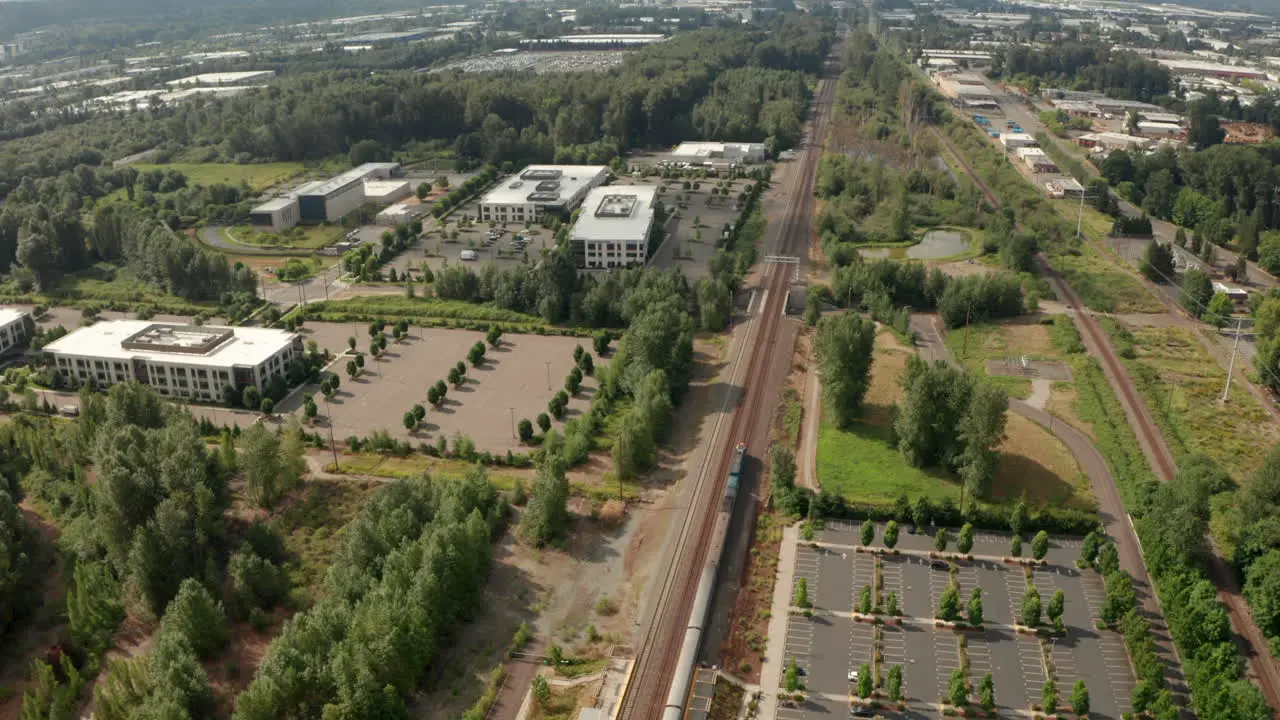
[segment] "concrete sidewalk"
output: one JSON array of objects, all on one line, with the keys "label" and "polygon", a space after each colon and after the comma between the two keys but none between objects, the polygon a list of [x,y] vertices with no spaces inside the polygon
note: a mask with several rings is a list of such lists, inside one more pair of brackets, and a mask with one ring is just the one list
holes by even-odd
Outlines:
[{"label": "concrete sidewalk", "polygon": [[777,693],[781,686],[785,662],[783,648],[785,643],[792,589],[794,584],[795,562],[799,533],[798,523],[784,528],[775,581],[768,632],[768,646],[761,672],[761,695],[758,717],[769,720],[775,717],[777,708]]}]

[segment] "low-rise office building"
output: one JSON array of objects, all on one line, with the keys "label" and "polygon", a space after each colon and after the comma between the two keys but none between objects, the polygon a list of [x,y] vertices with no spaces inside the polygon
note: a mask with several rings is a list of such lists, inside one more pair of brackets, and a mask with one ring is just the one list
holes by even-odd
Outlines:
[{"label": "low-rise office building", "polygon": [[309,183],[294,191],[298,198],[301,222],[335,222],[359,208],[365,201],[365,180],[388,180],[401,174],[400,164],[396,163],[367,163],[325,181]]},{"label": "low-rise office building", "polygon": [[409,182],[404,180],[365,180],[364,185],[365,202],[386,205],[396,202],[413,194],[412,189]]},{"label": "low-rise office building", "polygon": [[521,223],[535,221],[544,213],[570,213],[580,205],[590,190],[604,184],[610,173],[606,166],[542,165],[531,165],[503,181],[483,196],[479,203],[479,219],[484,222],[516,222]]},{"label": "low-rise office building", "polygon": [[0,354],[6,353],[13,349],[23,345],[29,340],[34,329],[34,322],[28,312],[11,308],[0,308]]},{"label": "low-rise office building", "polygon": [[153,386],[160,395],[206,401],[221,401],[225,387],[233,387],[238,393],[250,385],[263,392],[271,378],[284,376],[290,363],[303,355],[303,343],[300,335],[280,330],[253,328],[179,325],[138,320],[102,321],[77,330],[47,345],[44,350],[51,355],[60,374],[73,385],[91,382],[101,387],[132,380]]},{"label": "low-rise office building", "polygon": [[408,223],[426,213],[428,206],[418,202],[402,202],[391,205],[379,212],[375,218],[375,222],[380,225],[394,226]]},{"label": "low-rise office building", "polygon": [[570,245],[583,267],[597,269],[641,265],[647,260],[649,235],[653,226],[657,188],[650,186],[611,186],[594,188],[585,198],[582,210],[570,233]]},{"label": "low-rise office building", "polygon": [[766,158],[766,146],[762,143],[683,142],[674,149],[669,158],[669,162],[722,166],[763,163]]},{"label": "low-rise office building", "polygon": [[250,223],[257,227],[269,227],[274,233],[289,229],[298,224],[300,217],[298,200],[296,196],[286,196],[269,200],[253,208],[250,212]]}]

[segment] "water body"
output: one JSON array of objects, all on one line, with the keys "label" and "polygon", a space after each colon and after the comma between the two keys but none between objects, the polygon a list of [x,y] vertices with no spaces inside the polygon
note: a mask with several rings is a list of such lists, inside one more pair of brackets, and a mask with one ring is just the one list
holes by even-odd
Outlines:
[{"label": "water body", "polygon": [[934,259],[959,255],[969,248],[969,239],[966,233],[948,230],[931,230],[924,235],[921,242],[908,248],[906,252],[907,257],[915,259]]}]

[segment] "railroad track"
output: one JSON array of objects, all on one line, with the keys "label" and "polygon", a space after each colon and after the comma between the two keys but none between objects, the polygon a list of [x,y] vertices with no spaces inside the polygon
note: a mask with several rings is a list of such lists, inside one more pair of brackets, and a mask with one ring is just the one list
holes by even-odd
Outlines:
[{"label": "railroad track", "polygon": [[[735,445],[746,436],[749,424],[758,417],[766,394],[765,382],[785,308],[790,268],[772,265],[766,270],[761,313],[748,329],[735,361],[731,387],[742,387],[743,401],[733,410],[726,435],[721,435],[723,413],[713,429],[710,450],[698,471],[690,505],[681,524],[677,546],[665,575],[651,621],[638,648],[633,674],[621,702],[618,717],[622,720],[650,720],[661,717],[690,614],[699,575],[705,563],[719,498],[723,493]],[[813,189],[835,83],[829,71],[822,81],[815,100],[810,132],[798,166],[800,177],[791,187],[784,215],[778,226],[778,253],[795,254],[797,247],[806,248],[810,239],[813,202]],[[740,360],[747,354],[745,369]],[[744,368],[746,376],[738,382]]]},{"label": "railroad track", "polygon": [[[1036,256],[1054,288],[1076,312],[1076,320],[1096,349],[1114,386],[1119,392],[1124,406],[1159,479],[1167,483],[1177,474],[1177,465],[1163,436],[1122,365],[1105,333],[1074,290],[1041,253]],[[1274,712],[1280,713],[1280,670],[1270,658],[1267,640],[1253,621],[1249,610],[1241,595],[1233,572],[1209,539],[1208,572],[1218,591],[1218,599],[1226,607],[1237,643],[1247,661],[1249,672]],[[935,128],[931,128],[945,149],[964,169],[993,207],[1000,207],[1001,203],[988,186],[974,171],[946,137]]]}]

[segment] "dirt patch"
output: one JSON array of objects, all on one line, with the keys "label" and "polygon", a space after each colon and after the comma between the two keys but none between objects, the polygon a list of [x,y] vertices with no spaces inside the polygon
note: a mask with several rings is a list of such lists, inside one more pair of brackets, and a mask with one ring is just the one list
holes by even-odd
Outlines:
[{"label": "dirt patch", "polygon": [[532,709],[528,716],[528,720],[569,720],[577,717],[581,709],[594,707],[595,701],[602,685],[602,680],[595,680],[584,684],[567,687],[550,684],[550,699],[545,705],[536,702],[532,703]]},{"label": "dirt patch", "polygon": [[949,276],[954,277],[964,277],[980,275],[987,275],[1002,272],[999,268],[977,261],[962,261],[934,264],[934,266],[940,269]]},{"label": "dirt patch", "polygon": [[1087,435],[1092,439],[1096,439],[1091,426],[1080,418],[1075,409],[1077,393],[1074,385],[1060,382],[1052,385],[1049,398],[1046,404],[1045,409],[1055,416],[1064,420],[1074,427]]},{"label": "dirt patch", "polygon": [[993,498],[999,500],[1013,500],[1025,495],[1030,504],[1069,507],[1092,510],[1095,502],[1088,492],[1088,482],[1068,449],[1045,429],[1026,418],[1011,412],[1008,416],[1006,437],[1000,448],[1000,459],[992,489]]},{"label": "dirt patch", "polygon": [[[750,542],[744,576],[732,610],[729,634],[721,646],[721,667],[728,668],[747,682],[758,684],[767,649],[768,628],[778,561],[781,552],[782,530],[785,519],[776,513],[761,511],[758,515]],[[763,498],[760,505],[766,502]]]},{"label": "dirt patch", "polygon": [[863,421],[867,424],[875,426],[887,426],[891,421],[893,409],[901,393],[899,378],[912,352],[901,345],[891,333],[883,332],[876,336],[875,348],[869,388],[864,400],[865,406]]},{"label": "dirt patch", "polygon": [[1070,382],[1073,378],[1070,368],[1066,364],[1057,362],[1028,360],[1024,364],[1021,357],[1014,357],[1007,360],[1001,360],[989,359],[985,361],[984,368],[987,375],[993,377],[1017,377],[1035,380],[1058,381]]}]

